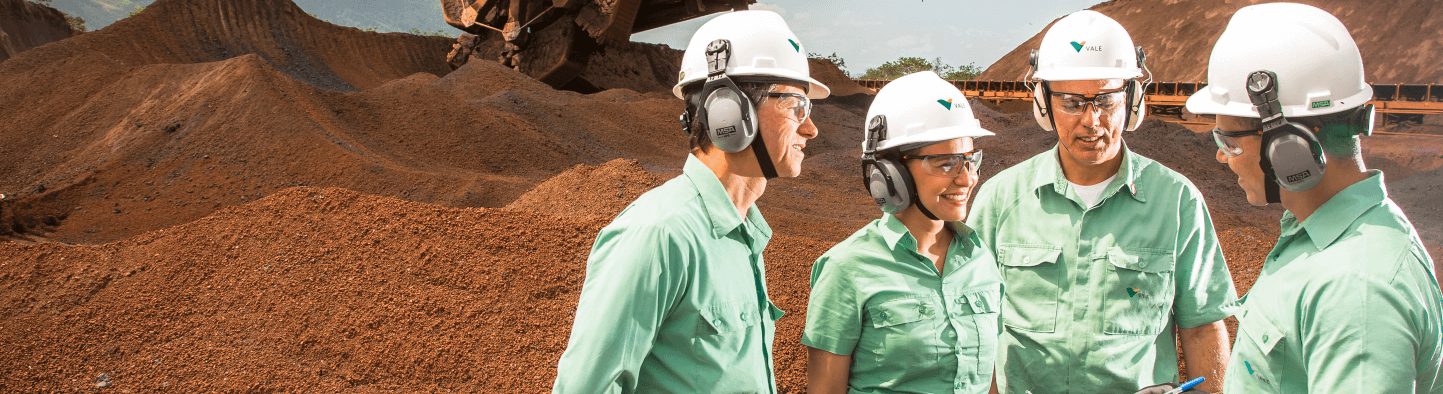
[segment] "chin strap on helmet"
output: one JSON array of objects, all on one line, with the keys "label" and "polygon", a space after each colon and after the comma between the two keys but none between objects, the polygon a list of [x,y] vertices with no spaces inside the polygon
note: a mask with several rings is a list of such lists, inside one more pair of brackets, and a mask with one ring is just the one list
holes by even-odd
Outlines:
[{"label": "chin strap on helmet", "polygon": [[920,202],[919,197],[914,195],[912,203],[928,218],[935,221],[940,219],[931,212]]},{"label": "chin strap on helmet", "polygon": [[768,152],[767,148],[760,135],[750,145],[756,158],[759,166],[765,178],[769,180],[778,177],[777,172]]}]

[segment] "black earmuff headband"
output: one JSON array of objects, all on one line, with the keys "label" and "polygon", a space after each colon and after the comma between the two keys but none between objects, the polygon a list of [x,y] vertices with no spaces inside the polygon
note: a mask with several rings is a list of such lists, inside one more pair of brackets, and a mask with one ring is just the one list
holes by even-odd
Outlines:
[{"label": "black earmuff headband", "polygon": [[1281,128],[1289,124],[1282,112],[1277,96],[1276,74],[1266,70],[1262,70],[1251,73],[1248,78],[1246,89],[1250,100],[1258,112],[1260,121],[1262,125],[1262,141],[1260,153],[1260,166],[1263,173],[1266,199],[1268,203],[1280,203],[1280,186],[1276,180],[1276,173],[1269,153],[1269,146],[1274,136],[1281,132]]}]

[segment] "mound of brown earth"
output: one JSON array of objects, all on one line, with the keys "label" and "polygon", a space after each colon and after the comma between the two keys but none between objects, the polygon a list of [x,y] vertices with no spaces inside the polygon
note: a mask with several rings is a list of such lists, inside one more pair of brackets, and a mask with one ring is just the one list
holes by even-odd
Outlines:
[{"label": "mound of brown earth", "polygon": [[507,209],[523,210],[560,216],[590,216],[605,219],[613,218],[644,193],[664,183],[668,178],[646,171],[636,160],[616,159],[599,166],[580,164],[541,183],[506,206]]},{"label": "mound of brown earth", "polygon": [[858,94],[873,95],[876,93],[870,89],[862,87],[844,73],[834,64],[830,60],[813,58],[809,60],[809,67],[810,75],[819,82],[827,86],[833,96],[849,96]]},{"label": "mound of brown earth", "polygon": [[70,26],[65,14],[53,8],[23,0],[0,0],[0,63],[23,51],[36,47],[75,36],[83,33]]},{"label": "mound of brown earth", "polygon": [[104,29],[79,36],[63,45],[43,49],[41,53],[15,59],[18,64],[5,64],[4,73],[17,73],[45,67],[65,67],[56,63],[79,55],[99,54],[128,67],[156,64],[184,64],[220,61],[248,54],[257,54],[265,63],[291,77],[322,89],[344,91],[372,88],[390,80],[421,72],[443,75],[450,70],[444,61],[451,39],[396,33],[373,33],[327,23],[311,17],[289,0],[157,0],[137,15],[118,21]]},{"label": "mound of brown earth", "polygon": [[[1417,34],[1443,30],[1443,11],[1434,0],[1385,0],[1364,2],[1347,0],[1295,0],[1291,2],[1313,5],[1331,13],[1348,27],[1361,52],[1368,82],[1390,84],[1402,83],[1423,84],[1443,81],[1443,39],[1435,34]],[[1115,19],[1128,30],[1135,43],[1147,50],[1147,64],[1155,81],[1207,82],[1206,68],[1213,46],[1234,12],[1245,6],[1273,1],[1240,0],[1112,0],[1089,8]],[[1021,80],[1027,73],[1029,52],[1037,48],[1049,25],[994,63],[978,76],[978,80]]]},{"label": "mound of brown earth", "polygon": [[[619,157],[655,159],[680,157],[686,146],[674,124],[682,102],[669,98],[652,98],[616,91],[589,96],[555,90],[492,62],[476,62],[443,77],[421,72],[361,92],[343,93],[316,88],[279,71],[254,54],[207,63],[128,65],[102,53],[81,49],[79,40],[117,36],[106,29],[25,53],[0,65],[0,129],[0,154],[0,193],[7,194],[4,211],[15,220],[0,228],[66,242],[105,242],[194,220],[224,206],[246,202],[294,185],[336,186],[369,193],[453,206],[503,206],[547,177],[579,163],[598,164]],[[44,60],[56,66],[30,70],[21,66]],[[39,59],[39,55],[66,54],[62,59]]]},{"label": "mound of brown earth", "polygon": [[550,385],[556,359],[565,346],[590,242],[605,221],[498,209],[456,209],[370,196],[341,189],[291,188],[258,201],[187,224],[99,247],[0,243],[0,334],[0,363],[8,366],[0,377],[6,392],[54,392],[95,389],[101,373],[115,392],[349,392],[381,390],[483,392],[541,392]]}]

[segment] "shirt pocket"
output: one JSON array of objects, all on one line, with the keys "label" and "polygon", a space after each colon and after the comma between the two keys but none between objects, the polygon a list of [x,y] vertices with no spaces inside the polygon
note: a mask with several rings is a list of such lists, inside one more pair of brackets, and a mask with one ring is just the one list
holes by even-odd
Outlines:
[{"label": "shirt pocket", "polygon": [[[1232,366],[1227,382],[1231,386],[1234,379],[1241,380],[1238,385],[1248,387],[1262,387],[1276,393],[1280,388],[1280,377],[1272,364],[1275,358],[1271,352],[1280,351],[1285,334],[1269,319],[1261,313],[1253,313],[1246,308],[1237,316],[1239,321],[1238,338],[1233,358],[1230,362]],[[1242,368],[1237,368],[1240,364]]]},{"label": "shirt pocket", "polygon": [[904,366],[919,363],[934,363],[937,358],[937,344],[933,343],[936,335],[934,326],[923,323],[935,318],[938,311],[933,301],[922,299],[901,299],[883,302],[868,308],[867,313],[868,322],[864,326],[861,347],[870,351],[877,362],[889,365]]},{"label": "shirt pocket", "polygon": [[1161,333],[1167,325],[1175,294],[1173,279],[1176,261],[1170,252],[1151,249],[1115,248],[1105,256],[1111,266],[1108,283],[1103,287],[1106,317],[1103,328],[1104,334],[1153,336]]},{"label": "shirt pocket", "polygon": [[755,301],[749,302],[736,302],[710,305],[699,309],[700,318],[697,325],[694,341],[697,345],[712,351],[726,351],[739,352],[747,337],[755,331],[754,326],[761,322],[763,318],[772,318],[764,315],[755,307]]},{"label": "shirt pocket", "polygon": [[1045,245],[1004,245],[999,246],[998,258],[1002,265],[1002,275],[1009,290],[1002,311],[1003,323],[1009,327],[1034,332],[1049,333],[1055,330],[1058,311],[1058,302],[1061,290],[1059,282],[1061,275],[1061,270],[1058,262],[1062,248]]},{"label": "shirt pocket", "polygon": [[989,380],[993,370],[999,331],[998,316],[1002,296],[1000,288],[989,290],[949,295],[954,301],[954,309],[952,313],[952,326],[957,329],[957,350],[959,363],[964,363],[958,372],[974,378],[973,383],[981,384]]}]

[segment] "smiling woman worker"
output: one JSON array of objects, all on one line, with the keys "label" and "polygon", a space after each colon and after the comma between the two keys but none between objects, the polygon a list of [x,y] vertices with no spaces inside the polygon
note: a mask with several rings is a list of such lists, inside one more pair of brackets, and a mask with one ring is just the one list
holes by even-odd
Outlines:
[{"label": "smiling woman worker", "polygon": [[864,184],[885,214],[834,247],[816,261],[811,274],[811,296],[802,343],[809,346],[808,393],[876,392],[923,393],[958,392],[985,393],[990,388],[996,345],[1001,279],[994,257],[973,232],[959,222],[965,218],[967,200],[977,180],[982,151],[974,149],[973,137],[994,135],[980,127],[962,93],[930,71],[907,75],[890,83],[878,93],[867,115],[863,152]]}]

